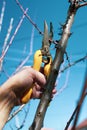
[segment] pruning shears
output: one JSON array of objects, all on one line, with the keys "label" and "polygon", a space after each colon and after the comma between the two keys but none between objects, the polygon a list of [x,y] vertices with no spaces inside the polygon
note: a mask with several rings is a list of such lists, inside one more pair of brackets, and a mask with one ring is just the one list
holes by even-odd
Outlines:
[{"label": "pruning shears", "polygon": [[[48,77],[50,72],[52,61],[52,57],[50,53],[50,49],[51,41],[50,43],[49,39],[52,39],[53,35],[53,30],[52,23],[50,23],[50,34],[48,34],[48,27],[46,21],[44,23],[44,31],[42,43],[42,48],[36,51],[34,55],[34,60],[32,61],[34,61],[33,65],[33,69],[38,70],[36,71],[40,71],[40,69],[42,65],[43,64],[44,64],[43,69],[44,67],[44,74],[47,78]],[[34,85],[33,83],[32,85],[28,92],[24,95],[23,96],[21,100],[21,101],[24,105],[26,103],[30,100],[32,93],[32,89]]]}]

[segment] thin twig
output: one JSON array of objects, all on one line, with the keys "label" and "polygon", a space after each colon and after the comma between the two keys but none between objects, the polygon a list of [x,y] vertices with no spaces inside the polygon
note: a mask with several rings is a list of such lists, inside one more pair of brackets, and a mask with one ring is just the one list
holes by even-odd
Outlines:
[{"label": "thin twig", "polygon": [[75,130],[75,129],[79,116],[82,106],[84,99],[85,95],[86,97],[87,87],[87,69],[86,67],[86,72],[85,81],[81,95],[78,103],[78,109],[77,109],[74,121],[73,126],[71,130]]},{"label": "thin twig", "polygon": [[25,124],[26,120],[27,117],[30,109],[28,108],[30,108],[30,104],[28,104],[28,106],[27,110],[23,109],[25,110],[25,116],[20,126],[21,127],[16,128],[19,130],[23,128]]},{"label": "thin twig", "polygon": [[85,2],[83,3],[78,5],[78,8],[85,6],[87,6],[87,2]]},{"label": "thin twig", "polygon": [[43,35],[43,32],[41,31],[40,30],[36,24],[35,24],[27,13],[24,13],[24,8],[23,7],[18,0],[16,0],[16,2],[22,11],[28,19],[33,26],[38,30],[39,34]]},{"label": "thin twig", "polygon": [[[68,129],[70,125],[70,124],[74,118],[79,107],[79,104],[78,104],[75,109],[68,122],[67,123],[67,124],[64,130],[68,130]],[[87,95],[86,93],[83,98],[84,100]],[[73,130],[73,129],[72,128],[72,130]]]},{"label": "thin twig", "polygon": [[16,115],[24,108],[25,104],[24,104],[20,106],[15,112],[10,115],[7,121],[8,122],[9,121]]},{"label": "thin twig", "polygon": [[13,24],[13,20],[15,19],[11,18],[10,23],[7,34],[5,38],[3,47],[2,51],[2,55],[7,45],[7,43],[9,39],[12,29],[13,25],[11,24]]},{"label": "thin twig", "polygon": [[69,64],[65,67],[59,71],[59,73],[63,72],[67,69],[73,66],[82,61],[87,60],[87,55],[77,60],[72,63]]},{"label": "thin twig", "polygon": [[33,26],[32,29],[30,44],[30,48],[29,52],[27,56],[20,64],[16,69],[14,73],[11,75],[13,75],[18,72],[29,59],[32,54],[33,49],[33,45],[34,35],[35,28]]},{"label": "thin twig", "polygon": [[[5,50],[0,58],[0,63],[2,61],[6,54],[14,39],[22,23],[25,17],[25,15],[24,13],[23,15],[17,26],[15,31],[13,35],[10,40],[10,41]],[[28,11],[28,7],[25,11],[25,13]]]},{"label": "thin twig", "polygon": [[[13,18],[11,18],[10,23],[7,34],[5,38],[4,43],[2,50],[2,56],[4,52],[7,45],[7,43],[9,39],[11,32],[12,28]],[[3,58],[2,61],[0,63],[0,72],[2,70],[3,62]]]},{"label": "thin twig", "polygon": [[69,78],[70,70],[68,70],[66,76],[65,82],[63,86],[61,87],[55,95],[55,97],[59,95],[60,93],[64,91],[65,88],[66,90],[66,86],[67,88]]},{"label": "thin twig", "polygon": [[0,32],[2,28],[3,19],[5,10],[6,3],[7,2],[3,1],[2,12],[1,10],[0,22]]},{"label": "thin twig", "polygon": [[[64,130],[68,130],[69,126],[71,122],[74,119],[74,124],[73,124],[73,127],[71,128],[71,130],[75,130],[76,124],[77,124],[77,121],[80,113],[80,110],[81,110],[82,104],[85,98],[87,96],[87,70],[86,70],[86,77],[85,77],[85,82],[83,87],[83,91],[82,92],[78,103],[72,115],[67,123],[66,127],[65,128]],[[87,68],[86,68],[87,69]]]}]

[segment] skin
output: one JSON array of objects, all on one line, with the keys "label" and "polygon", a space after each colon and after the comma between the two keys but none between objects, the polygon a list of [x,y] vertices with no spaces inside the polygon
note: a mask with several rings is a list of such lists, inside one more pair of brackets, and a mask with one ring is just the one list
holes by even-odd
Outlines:
[{"label": "skin", "polygon": [[[25,93],[29,90],[32,85],[33,84],[34,84],[33,88],[33,92],[31,98],[40,98],[42,94],[44,88],[43,88],[46,82],[45,76],[40,72],[37,71],[32,68],[27,66],[28,67],[23,67],[20,72],[19,72],[13,76],[8,79],[0,88],[0,117],[3,117],[1,118],[0,119],[0,130],[2,130],[2,129],[4,126],[7,120],[10,113],[14,106],[19,105],[23,104],[21,103],[21,99]],[[56,92],[55,88],[53,91],[53,94],[57,93]]]}]

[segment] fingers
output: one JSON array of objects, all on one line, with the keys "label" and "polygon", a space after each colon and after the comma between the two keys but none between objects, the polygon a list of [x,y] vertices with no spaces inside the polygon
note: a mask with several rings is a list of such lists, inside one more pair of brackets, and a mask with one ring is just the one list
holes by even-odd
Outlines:
[{"label": "fingers", "polygon": [[55,87],[52,92],[53,95],[56,94],[57,91]]},{"label": "fingers", "polygon": [[41,98],[42,94],[44,90],[44,88],[40,86],[36,83],[35,82],[33,89],[32,97],[30,98],[37,98],[37,99]]},{"label": "fingers", "polygon": [[[35,83],[35,82],[41,86],[43,86],[46,82],[45,76],[40,72],[35,70],[31,67],[27,66],[26,66],[22,68],[20,76],[21,74],[22,78],[22,81],[24,78],[24,81],[28,81],[26,83],[28,82],[30,84]],[[25,78],[26,78],[26,79],[25,80]]]},{"label": "fingers", "polygon": [[44,89],[44,88],[40,86],[36,83],[34,85],[37,91],[42,91],[43,93]]},{"label": "fingers", "polygon": [[[42,94],[44,90],[43,86],[46,84],[46,79],[44,75],[40,72],[37,71],[32,68],[27,66],[28,67],[24,67],[21,71],[22,71],[21,76],[23,76],[21,79],[24,81],[24,86],[27,86],[24,88],[28,88],[32,86],[29,84],[34,84],[33,91],[31,98],[41,98]],[[53,89],[52,94],[52,98],[53,96],[56,92],[56,89]],[[23,75],[22,74],[23,72]],[[23,85],[23,82],[22,83]]]},{"label": "fingers", "polygon": [[[41,98],[42,95],[45,90],[45,88],[43,88],[36,83],[35,84],[33,88],[33,93],[31,98],[37,98],[37,99]],[[55,87],[52,92],[52,98],[53,98],[57,91]]]},{"label": "fingers", "polygon": [[33,75],[34,73],[33,77],[34,76],[33,78],[35,83],[36,82],[39,86],[43,87],[45,85],[46,81],[45,76],[41,73],[35,70],[34,71]]}]

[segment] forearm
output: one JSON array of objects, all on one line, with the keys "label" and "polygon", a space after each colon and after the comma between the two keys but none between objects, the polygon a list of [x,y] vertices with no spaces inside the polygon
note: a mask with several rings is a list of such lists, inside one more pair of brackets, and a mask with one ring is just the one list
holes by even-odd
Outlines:
[{"label": "forearm", "polygon": [[4,126],[6,122],[13,107],[20,104],[20,95],[22,94],[23,90],[23,88],[21,93],[20,94],[22,83],[23,82],[19,80],[19,77],[21,76],[17,75],[15,76],[14,76],[10,78],[3,84],[2,85],[0,88],[0,130],[2,130],[2,129]]},{"label": "forearm", "polygon": [[14,97],[12,92],[6,93],[5,94],[4,89],[0,88],[0,130],[2,130],[2,129],[4,126],[6,122],[11,111],[15,104],[15,97]]}]

